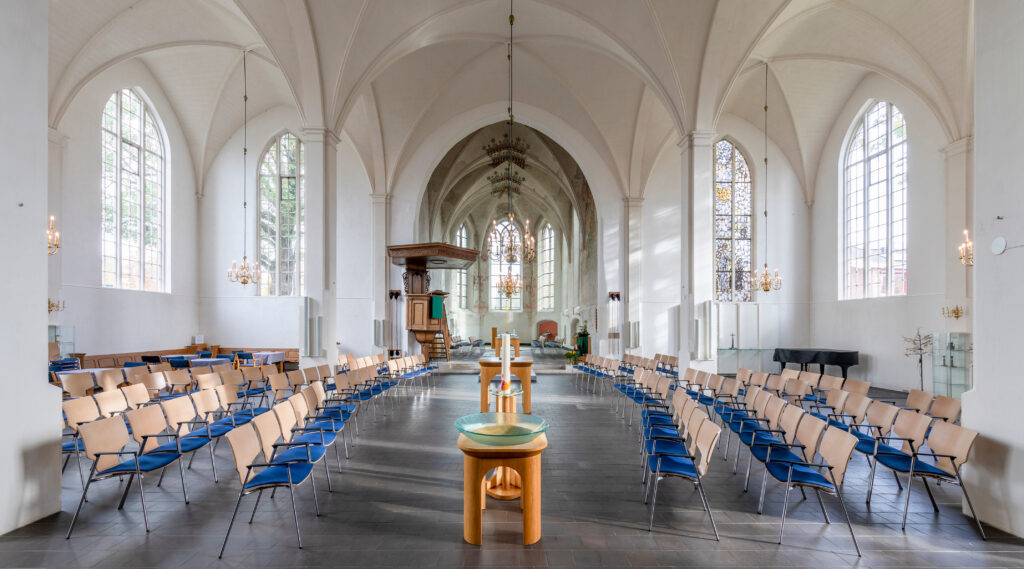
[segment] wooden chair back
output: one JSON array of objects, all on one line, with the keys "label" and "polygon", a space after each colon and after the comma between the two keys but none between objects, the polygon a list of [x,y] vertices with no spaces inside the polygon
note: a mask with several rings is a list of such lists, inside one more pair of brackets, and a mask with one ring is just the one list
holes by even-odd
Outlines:
[{"label": "wooden chair back", "polygon": [[160,402],[160,406],[163,411],[169,426],[179,435],[184,436],[192,431],[192,425],[186,424],[196,418],[196,412],[190,397],[183,396],[164,400]]},{"label": "wooden chair back", "polygon": [[223,384],[221,377],[219,373],[209,373],[207,374],[200,374],[194,377],[197,390],[206,390]]},{"label": "wooden chair back", "polygon": [[248,471],[248,465],[253,464],[261,451],[259,438],[253,425],[247,424],[229,431],[225,436],[231,449],[236,471],[238,475],[240,484],[244,485]]},{"label": "wooden chair back", "polygon": [[237,395],[237,391],[235,387],[221,384],[212,388],[220,404],[220,408],[226,411],[230,411],[233,405],[240,401]]},{"label": "wooden chair back", "polygon": [[325,364],[317,365],[317,372],[319,376],[322,380],[326,380],[326,379],[334,376],[331,370],[329,365]]},{"label": "wooden chair back", "polygon": [[[890,404],[879,401],[874,401],[869,407],[865,415],[865,422],[870,425],[874,425],[879,428],[871,428],[870,434],[876,437],[879,433],[882,435],[887,435],[891,432],[893,423],[899,413],[900,409]],[[851,394],[851,398],[856,397]]]},{"label": "wooden chair back", "polygon": [[[853,417],[853,421],[857,423],[863,423],[870,406],[873,404],[871,399],[862,394],[851,393],[847,392],[848,396],[845,404],[843,407],[842,412]],[[895,411],[892,417],[895,418]],[[891,418],[889,423],[891,426]]]},{"label": "wooden chair back", "polygon": [[868,392],[870,388],[871,382],[848,378],[844,382],[842,388],[852,394],[855,394],[867,396]]},{"label": "wooden chair back", "polygon": [[753,372],[751,370],[744,368],[738,368],[736,375],[736,380],[742,384],[746,386],[749,382]]},{"label": "wooden chair back", "polygon": [[164,371],[163,375],[168,387],[171,392],[185,392],[192,388],[192,377],[187,369],[180,369],[178,370]]},{"label": "wooden chair back", "polygon": [[695,405],[690,411],[688,415],[685,419],[685,425],[684,438],[686,446],[692,451],[694,443],[699,432],[700,425],[704,422],[708,420],[708,415]]},{"label": "wooden chair back", "polygon": [[222,385],[229,386],[235,389],[240,390],[247,387],[248,383],[245,378],[244,370],[254,369],[252,368],[243,368],[243,370],[237,370],[233,369],[220,373],[220,380]]},{"label": "wooden chair back", "polygon": [[122,370],[118,368],[105,370],[99,373],[96,379],[96,383],[99,388],[106,392],[117,390],[125,380]]},{"label": "wooden chair back", "polygon": [[58,376],[60,380],[63,391],[73,398],[84,397],[95,387],[93,376],[90,372],[77,372]]},{"label": "wooden chair back", "polygon": [[321,380],[316,367],[309,367],[301,369],[307,385],[317,381]]},{"label": "wooden chair back", "polygon": [[956,423],[959,418],[961,411],[961,401],[957,399],[941,395],[937,395],[928,414],[935,418],[947,421],[951,423]]},{"label": "wooden chair back", "polygon": [[719,390],[722,386],[724,382],[725,377],[715,374],[711,374],[708,379],[705,389],[710,390],[713,394],[717,394]]},{"label": "wooden chair back", "polygon": [[260,380],[264,377],[261,367],[246,366],[241,368],[238,370],[231,369],[227,371],[221,372],[222,377],[227,373],[233,373],[231,372],[239,373],[244,380],[246,384]]},{"label": "wooden chair back", "polygon": [[287,401],[292,407],[297,425],[301,428],[305,426],[306,422],[306,418],[309,413],[309,409],[304,396],[300,393],[288,397]]},{"label": "wooden chair back", "polygon": [[163,372],[156,372],[154,373],[148,373],[142,377],[143,379],[143,384],[152,395],[157,395],[162,391],[168,388],[165,376]]},{"label": "wooden chair back", "polygon": [[170,363],[166,362],[155,364],[150,364],[149,368],[151,372],[155,372],[159,371],[162,372],[167,372],[173,369]]},{"label": "wooden chair back", "polygon": [[843,378],[829,375],[822,375],[817,387],[817,389],[821,391],[832,390],[838,390],[842,388],[844,382]]},{"label": "wooden chair back", "polygon": [[827,392],[824,404],[836,412],[841,412],[843,409],[850,394],[847,392],[840,389],[834,389]]},{"label": "wooden chair back", "polygon": [[812,372],[808,371],[800,371],[797,378],[810,386],[812,390],[817,388],[822,377],[822,374]]},{"label": "wooden chair back", "polygon": [[796,432],[796,438],[804,447],[801,451],[803,458],[806,462],[813,463],[822,435],[827,427],[827,423],[819,419],[808,414],[802,418]]},{"label": "wooden chair back", "polygon": [[150,403],[151,399],[147,387],[143,384],[139,383],[120,388],[130,409],[137,409]]},{"label": "wooden chair back", "polygon": [[789,368],[783,368],[780,375],[785,380],[798,378],[800,371],[795,369]]},{"label": "wooden chair back", "polygon": [[756,386],[765,387],[768,379],[769,374],[764,372],[752,372],[749,380],[748,385],[752,386]]},{"label": "wooden chair back", "polygon": [[273,374],[278,373],[278,369],[276,365],[272,364],[262,364],[259,368],[262,376],[265,378]]},{"label": "wooden chair back", "polygon": [[852,453],[858,441],[857,437],[847,432],[837,428],[826,428],[819,447],[819,452],[822,457],[832,468],[830,474],[838,492],[842,484]]},{"label": "wooden chair back", "polygon": [[919,450],[925,439],[932,421],[931,417],[908,409],[901,409],[897,415],[893,428],[893,430],[897,436],[907,439],[902,442],[902,448],[904,452],[910,453]]},{"label": "wooden chair back", "polygon": [[159,406],[152,405],[129,411],[124,414],[131,428],[132,437],[140,447],[141,452],[147,452],[167,441],[155,437],[145,438],[147,436],[166,433],[167,427],[167,422]]},{"label": "wooden chair back", "polygon": [[950,455],[954,458],[940,457],[934,465],[951,475],[955,476],[960,466],[967,462],[971,450],[978,436],[978,432],[948,422],[936,421],[932,426],[928,439],[928,447],[937,454]]},{"label": "wooden chair back", "polygon": [[282,438],[284,442],[289,442],[292,437],[292,429],[297,426],[297,422],[293,406],[287,401],[283,401],[273,406],[272,413],[278,422]]},{"label": "wooden chair back", "polygon": [[122,413],[128,410],[128,404],[123,394],[120,390],[114,389],[115,390],[97,393],[93,397],[100,412],[105,417],[111,417]]},{"label": "wooden chair back", "polygon": [[787,404],[785,400],[779,397],[772,395],[766,405],[764,411],[764,417],[768,420],[769,429],[778,429],[782,413]]},{"label": "wooden chair back", "polygon": [[78,432],[80,424],[95,421],[101,418],[101,414],[94,399],[90,397],[81,397],[79,398],[69,399],[62,402],[62,409],[65,416],[67,425],[74,432]]},{"label": "wooden chair back", "polygon": [[798,405],[785,405],[780,417],[779,422],[779,428],[784,431],[784,438],[786,442],[791,444],[796,442],[797,432],[802,419],[806,414]]},{"label": "wooden chair back", "polygon": [[735,378],[724,378],[722,385],[716,393],[720,396],[729,396],[733,399],[727,399],[724,401],[728,402],[735,401],[735,399],[738,395],[741,385],[741,381]]},{"label": "wooden chair back", "polygon": [[146,377],[151,373],[148,368],[148,366],[136,366],[134,367],[124,368],[124,374],[128,383],[131,384],[143,383]]},{"label": "wooden chair back", "polygon": [[286,373],[286,376],[290,385],[294,388],[298,388],[306,383],[304,373],[300,370],[294,370]]},{"label": "wooden chair back", "polygon": [[274,445],[281,437],[280,424],[274,412],[267,412],[256,416],[251,422],[257,432],[261,446],[261,451],[266,458],[274,455]]},{"label": "wooden chair back", "polygon": [[779,393],[784,390],[786,378],[782,376],[773,374],[768,376],[765,385],[765,389],[771,391]]},{"label": "wooden chair back", "polygon": [[916,389],[911,389],[906,399],[905,407],[911,409],[920,413],[925,414],[929,411],[935,396],[931,393]]},{"label": "wooden chair back", "polygon": [[[210,367],[209,373],[222,373],[234,369],[232,365],[228,363],[224,363],[222,364],[218,364]],[[206,366],[198,366],[201,367],[208,367]],[[202,372],[205,373],[205,370]]]},{"label": "wooden chair back", "polygon": [[113,467],[121,462],[121,458],[117,455],[106,455],[98,456],[98,453],[120,451],[130,440],[128,430],[123,419],[119,417],[111,417],[83,424],[79,428],[79,434],[82,440],[86,455],[90,459],[95,461],[96,471],[103,471]]},{"label": "wooden chair back", "polygon": [[806,383],[799,379],[793,378],[787,380],[785,388],[785,393],[788,399],[792,402],[797,402],[803,399],[804,396],[810,394],[810,386]]},{"label": "wooden chair back", "polygon": [[705,419],[698,428],[694,444],[697,458],[695,464],[698,474],[702,477],[707,473],[709,466],[711,456],[721,434],[721,428],[709,419]]},{"label": "wooden chair back", "polygon": [[196,391],[190,395],[195,406],[196,411],[202,419],[209,422],[213,419],[211,416],[220,410],[220,403],[216,396],[216,392],[211,388],[205,388]]}]

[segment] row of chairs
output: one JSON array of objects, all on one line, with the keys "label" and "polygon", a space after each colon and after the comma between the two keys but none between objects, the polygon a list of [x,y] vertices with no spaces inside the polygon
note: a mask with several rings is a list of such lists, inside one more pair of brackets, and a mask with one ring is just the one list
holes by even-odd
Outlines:
[{"label": "row of chairs", "polygon": [[[973,514],[974,508],[963,486],[959,469],[967,460],[977,434],[956,424],[960,410],[959,401],[914,390],[902,407],[867,398],[868,382],[787,370],[778,376],[742,370],[734,379],[688,368],[679,382],[660,366],[636,355],[618,362],[594,357],[584,363],[593,377],[611,379],[624,400],[641,409],[642,424],[640,433],[645,477],[645,499],[664,472],[659,473],[659,464],[670,458],[669,466],[681,460],[687,467],[667,476],[681,476],[698,484],[704,506],[715,523],[698,478],[706,472],[704,457],[711,452],[699,447],[701,416],[729,427],[724,460],[728,460],[729,444],[734,433],[739,441],[733,466],[736,473],[741,445],[749,449],[745,489],[749,480],[750,462],[755,458],[765,466],[758,512],[763,506],[765,485],[769,475],[786,485],[785,509],[791,488],[814,489],[827,522],[828,516],[819,493],[835,495],[846,513],[840,489],[854,449],[865,455],[872,467],[867,501],[878,463],[907,476],[908,486],[905,498],[904,529],[910,498],[910,485],[915,477],[923,480],[934,508],[939,511],[926,480],[930,478],[959,485]],[[847,515],[848,526],[859,554],[859,548]],[[785,522],[785,510],[779,535],[781,544]],[[985,534],[975,514],[975,521],[983,538]],[[813,462],[819,456],[824,462]]]}]

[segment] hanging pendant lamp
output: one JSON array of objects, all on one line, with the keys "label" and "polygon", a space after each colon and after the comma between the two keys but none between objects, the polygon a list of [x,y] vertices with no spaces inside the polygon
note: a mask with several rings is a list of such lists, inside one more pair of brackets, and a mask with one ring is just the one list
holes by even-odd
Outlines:
[{"label": "hanging pendant lamp", "polygon": [[242,185],[243,227],[243,260],[241,265],[237,265],[236,261],[232,261],[231,266],[228,270],[228,282],[236,282],[246,286],[250,283],[258,284],[260,280],[260,272],[258,260],[249,265],[246,254],[247,244],[247,191],[246,178],[248,173],[247,168],[247,75],[246,56],[247,52],[243,52],[243,166]]},{"label": "hanging pendant lamp", "polygon": [[764,234],[765,250],[765,262],[762,270],[755,269],[751,274],[750,279],[751,287],[759,289],[764,292],[769,292],[773,290],[780,290],[782,286],[782,279],[778,267],[770,275],[767,262],[768,248],[768,201],[769,197],[768,152],[768,136],[767,132],[768,126],[768,64],[766,60],[765,64],[764,112],[764,159],[765,169],[764,198],[765,208],[763,213],[765,230]]}]

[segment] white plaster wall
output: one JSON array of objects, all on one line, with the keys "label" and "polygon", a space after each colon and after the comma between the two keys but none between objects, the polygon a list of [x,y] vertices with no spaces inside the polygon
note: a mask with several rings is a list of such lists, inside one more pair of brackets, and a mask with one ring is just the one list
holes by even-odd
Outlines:
[{"label": "white plaster wall", "polygon": [[0,466],[0,535],[61,510],[60,453],[60,391],[44,381],[46,370],[46,314],[42,305],[47,292],[47,260],[42,237],[47,218],[47,118],[48,4],[31,0],[10,0],[3,3],[4,16],[0,20],[0,76],[7,78],[0,86],[0,107],[7,110],[2,121],[5,143],[0,154],[0,167],[6,174],[0,218],[0,238],[7,245],[4,260],[13,273],[0,284],[0,309],[6,322],[0,328],[0,354],[8,370],[0,380],[5,397],[0,398],[0,448],[4,449]]},{"label": "white plaster wall", "polygon": [[[871,73],[854,91],[836,119],[823,151],[817,177],[812,219],[811,262],[808,277],[812,287],[811,336],[813,346],[860,350],[860,364],[850,369],[850,377],[869,380],[878,387],[901,390],[919,387],[916,359],[904,357],[902,336],[913,336],[919,327],[923,333],[942,331],[944,326],[941,310],[945,294],[945,258],[952,253],[945,247],[945,161],[941,150],[946,144],[946,139],[931,110],[911,91],[885,78]],[[908,132],[908,295],[876,299],[840,300],[840,259],[842,218],[840,211],[841,182],[839,164],[844,142],[853,123],[869,101],[874,99],[893,102],[906,117]],[[925,387],[931,386],[930,361],[925,359]]]},{"label": "white plaster wall", "polygon": [[990,252],[990,244],[996,236],[1005,236],[1010,246],[1024,244],[1024,195],[1020,189],[1019,153],[1024,141],[1024,133],[1019,126],[1024,122],[1024,73],[1019,64],[1024,55],[1024,4],[1011,0],[979,2],[975,4],[976,72],[975,95],[975,176],[974,225],[976,248],[973,292],[975,345],[974,390],[963,394],[963,424],[981,434],[965,471],[968,487],[982,521],[1018,535],[1024,535],[1024,448],[1024,428],[1019,405],[1024,398],[1024,385],[1020,377],[1020,351],[1022,336],[1019,320],[1024,311],[1024,297],[1014,292],[1024,278],[1024,249],[1011,249],[997,257]]},{"label": "white plaster wall", "polygon": [[[190,155],[174,109],[165,96],[159,84],[140,61],[130,60],[100,73],[77,94],[56,130],[66,138],[63,149],[62,179],[59,185],[59,202],[54,209],[62,235],[60,288],[49,293],[66,301],[66,310],[51,315],[50,323],[75,327],[75,347],[77,352],[104,353],[180,347],[188,343],[196,328],[196,249],[197,243],[195,181]],[[165,184],[165,252],[166,290],[162,293],[123,290],[101,287],[101,148],[100,121],[103,108],[112,93],[126,87],[136,87],[149,100],[163,124],[166,134],[165,160],[169,168]]]},{"label": "white plaster wall", "polygon": [[[242,131],[238,130],[225,144],[211,164],[205,183],[199,209],[199,234],[198,261],[200,296],[198,302],[198,325],[195,332],[203,334],[208,343],[230,346],[300,348],[303,337],[303,298],[298,296],[282,297],[261,297],[253,284],[245,286],[227,281],[226,272],[232,261],[241,262],[243,225],[242,216]],[[257,204],[256,181],[259,162],[263,152],[275,136],[286,130],[303,139],[301,125],[293,108],[276,107],[249,119],[247,144],[249,151],[246,167],[246,187],[248,198],[248,225],[246,249],[250,263],[257,258]],[[307,253],[313,245],[307,242]]]},{"label": "white plaster wall", "polygon": [[682,160],[678,146],[671,142],[664,145],[653,166],[645,188],[642,207],[640,263],[640,283],[634,288],[640,292],[640,299],[631,299],[631,303],[639,302],[640,328],[640,348],[635,352],[649,358],[656,353],[672,354],[678,344],[678,325],[679,285],[681,262],[681,233],[684,229],[679,196],[682,189]]},{"label": "white plaster wall", "polygon": [[[374,345],[374,296],[372,275],[373,263],[370,240],[373,211],[371,200],[372,186],[359,156],[348,139],[344,137],[338,146],[337,186],[339,194],[337,211],[338,227],[337,321],[337,337],[340,353],[351,353],[361,357],[379,351]],[[383,290],[377,293],[386,294]]]}]

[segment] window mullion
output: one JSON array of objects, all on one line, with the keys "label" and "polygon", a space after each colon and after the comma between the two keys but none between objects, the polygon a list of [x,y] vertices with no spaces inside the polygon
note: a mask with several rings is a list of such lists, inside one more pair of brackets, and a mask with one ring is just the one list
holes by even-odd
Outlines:
[{"label": "window mullion", "polygon": [[869,142],[868,140],[867,121],[866,116],[862,121],[862,130],[864,143],[863,178],[861,186],[862,221],[861,233],[862,255],[863,268],[862,273],[862,285],[861,298],[868,298],[869,268],[869,223],[870,219],[868,197],[868,188],[870,184],[870,160],[867,155]]},{"label": "window mullion", "polygon": [[122,155],[122,141],[123,103],[122,99],[123,91],[118,91],[117,98],[117,128],[115,155],[116,159],[116,181],[115,198],[116,202],[115,213],[115,272],[116,278],[115,287],[123,289],[122,273],[121,269],[122,263],[122,241],[121,237],[122,225]]}]

